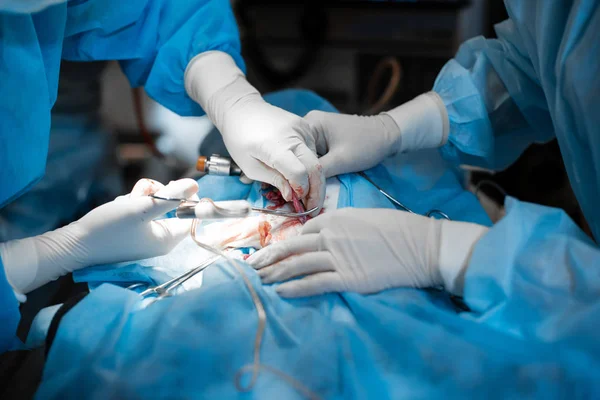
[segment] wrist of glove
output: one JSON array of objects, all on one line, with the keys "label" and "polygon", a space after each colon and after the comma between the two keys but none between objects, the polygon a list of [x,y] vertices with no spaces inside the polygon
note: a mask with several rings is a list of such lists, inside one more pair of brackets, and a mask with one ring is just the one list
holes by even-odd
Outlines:
[{"label": "wrist of glove", "polygon": [[276,243],[257,252],[247,260],[255,268],[264,283],[284,282],[276,288],[282,297],[300,297],[332,292],[342,292],[349,291],[367,294],[399,287],[420,287],[444,286],[449,292],[461,294],[465,272],[472,249],[487,228],[473,224],[434,219],[395,210],[373,209],[341,209],[318,217],[305,224],[300,236]]},{"label": "wrist of glove", "polygon": [[292,201],[292,190],[303,200],[308,208],[321,207],[325,196],[325,178],[317,158],[314,141],[309,132],[309,124],[300,117],[266,103],[258,91],[249,84],[231,57],[221,52],[208,52],[200,55],[193,59],[188,66],[185,76],[186,89],[189,95],[201,105],[222,135],[229,153],[248,178],[268,183],[278,188],[287,201]]},{"label": "wrist of glove", "polygon": [[8,281],[17,293],[27,293],[65,274],[90,265],[130,261],[162,255],[167,253],[181,241],[189,231],[191,221],[175,219],[154,220],[175,208],[178,204],[174,202],[154,199],[147,195],[154,194],[165,197],[193,198],[197,191],[197,183],[193,180],[187,179],[171,182],[167,187],[153,180],[143,179],[137,183],[130,194],[118,198],[93,210],[79,220],[62,228],[34,237],[0,244],[0,253],[5,269]]},{"label": "wrist of glove", "polygon": [[419,96],[412,100],[385,113],[393,119],[398,127],[400,136],[399,145],[395,150],[397,152],[409,152],[423,149],[436,148],[444,145],[447,141],[449,130],[449,121],[446,108],[440,96],[435,92],[429,92]]},{"label": "wrist of glove", "polygon": [[399,152],[405,152],[438,147],[446,142],[449,128],[447,113],[442,101],[434,91],[422,95],[388,112],[373,116],[348,115],[316,111],[310,112],[305,118],[309,125],[318,154],[322,156],[319,160],[325,172],[326,177],[365,170],[374,167],[387,157]]}]

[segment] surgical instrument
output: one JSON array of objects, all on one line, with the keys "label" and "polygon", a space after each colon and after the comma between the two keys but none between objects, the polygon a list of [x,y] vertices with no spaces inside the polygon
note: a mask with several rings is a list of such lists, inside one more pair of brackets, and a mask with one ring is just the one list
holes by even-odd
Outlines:
[{"label": "surgical instrument", "polygon": [[[153,296],[160,298],[169,296],[171,291],[202,271],[219,259],[222,256],[214,256],[205,261],[197,267],[194,268],[160,285],[150,287],[138,294],[143,298]],[[135,284],[128,287],[130,290],[140,286],[142,284]]]},{"label": "surgical instrument", "polygon": [[[383,195],[391,202],[395,205],[399,207],[403,210],[412,214],[417,214],[399,201],[392,196],[386,192],[379,186],[370,178],[366,174],[366,173],[361,171],[357,173],[371,184]],[[445,219],[450,220],[450,219],[444,212],[434,209],[429,211],[425,214],[427,217],[431,217],[434,215],[438,215]]]},{"label": "surgical instrument", "polygon": [[198,171],[213,175],[229,176],[232,175],[241,175],[242,171],[232,159],[228,157],[217,155],[219,154],[214,154],[210,157],[202,156],[199,157],[196,164],[196,168]]},{"label": "surgical instrument", "polygon": [[176,208],[176,217],[182,219],[189,219],[193,218],[208,219],[239,218],[247,217],[252,212],[257,212],[277,216],[296,218],[307,216],[316,211],[318,207],[313,208],[302,212],[293,212],[281,210],[273,210],[266,208],[253,207],[246,200],[239,200],[216,202],[208,198],[199,200],[189,200],[180,198],[164,197],[154,195],[150,195],[151,198],[167,201],[174,201],[182,203]]}]

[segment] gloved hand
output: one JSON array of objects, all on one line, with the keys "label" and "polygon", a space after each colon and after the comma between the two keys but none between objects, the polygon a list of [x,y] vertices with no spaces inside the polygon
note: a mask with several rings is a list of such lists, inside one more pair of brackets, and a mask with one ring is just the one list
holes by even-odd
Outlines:
[{"label": "gloved hand", "polygon": [[319,159],[327,178],[341,174],[361,171],[374,167],[386,158],[399,152],[407,152],[422,149],[439,147],[447,141],[449,123],[445,107],[442,101],[436,93],[431,92],[422,95],[388,112],[373,116],[362,116],[313,111],[304,118],[311,126],[311,131],[318,154],[323,156]]},{"label": "gloved hand", "polygon": [[439,220],[396,210],[380,209],[361,209],[345,208],[321,215],[305,224],[301,235],[269,246],[253,254],[247,261],[255,268],[264,283],[282,282],[297,277],[303,278],[286,282],[276,288],[282,297],[300,297],[332,292],[351,291],[366,294],[399,287],[429,287],[443,285],[449,292],[461,294],[466,269],[474,244],[488,231],[486,227],[468,223]]},{"label": "gloved hand", "polygon": [[137,260],[166,254],[172,249],[189,233],[191,220],[168,219],[154,220],[178,206],[177,202],[153,199],[147,195],[154,194],[165,197],[192,198],[199,188],[194,180],[184,179],[172,182],[167,187],[153,180],[141,179],[129,195],[122,196],[91,211],[79,220],[64,227],[39,236],[7,242],[0,244],[0,252],[8,280],[17,292],[26,293],[48,282],[77,269],[92,265]]},{"label": "gloved hand", "polygon": [[322,207],[325,196],[325,179],[317,158],[313,137],[309,132],[309,124],[299,117],[265,102],[258,91],[250,85],[231,57],[224,52],[212,51],[196,56],[188,65],[185,76],[185,83],[188,94],[199,103],[221,133],[229,153],[248,178],[268,183],[278,188],[287,202],[292,200],[292,190],[304,201],[307,208]]}]

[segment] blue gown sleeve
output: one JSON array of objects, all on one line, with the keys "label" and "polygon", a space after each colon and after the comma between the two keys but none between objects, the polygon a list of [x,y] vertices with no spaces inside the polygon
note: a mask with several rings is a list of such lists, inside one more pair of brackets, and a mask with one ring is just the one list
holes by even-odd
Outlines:
[{"label": "blue gown sleeve", "polygon": [[[439,94],[447,108],[450,126],[448,143],[441,149],[442,155],[453,162],[478,166],[491,169],[503,169],[515,161],[522,152],[533,142],[547,142],[555,136],[547,101],[536,65],[532,60],[532,56],[537,57],[534,38],[523,39],[524,34],[521,25],[510,19],[495,26],[498,39],[473,38],[462,45],[454,58],[445,65],[436,79],[433,90]],[[522,15],[521,18],[540,25],[540,30],[548,29],[545,14],[536,19],[534,15]],[[534,14],[536,7],[530,7],[526,13]],[[533,0],[525,3],[537,3]]]},{"label": "blue gown sleeve", "polygon": [[15,349],[19,346],[19,342],[16,336],[17,329],[20,318],[19,304],[16,298],[13,290],[6,278],[1,257],[0,258],[0,336],[0,354],[10,350]]},{"label": "blue gown sleeve", "polygon": [[506,204],[508,214],[492,228],[476,245],[465,277],[464,299],[474,313],[473,318],[497,330],[509,333],[521,339],[568,344],[596,356],[600,356],[600,343],[597,339],[597,327],[600,316],[600,250],[590,238],[584,234],[562,210],[521,202],[508,197]]},{"label": "blue gown sleeve", "polygon": [[236,22],[229,2],[221,0],[190,0],[184,1],[162,0],[129,0],[125,2],[118,0],[89,0],[69,2],[63,53],[63,59],[78,61],[105,60],[118,60],[132,87],[144,86],[147,93],[154,99],[171,110],[182,116],[197,116],[205,113],[187,94],[184,87],[184,73],[188,63],[197,54],[212,50],[219,50],[229,54],[241,69],[245,70]]}]

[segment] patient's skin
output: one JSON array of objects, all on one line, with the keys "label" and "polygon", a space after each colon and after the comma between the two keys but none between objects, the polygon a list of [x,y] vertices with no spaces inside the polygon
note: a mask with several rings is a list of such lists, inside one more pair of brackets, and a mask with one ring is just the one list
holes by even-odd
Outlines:
[{"label": "patient's skin", "polygon": [[[215,223],[205,227],[204,234],[211,243],[221,248],[231,248],[252,247],[259,249],[271,244],[299,234],[307,217],[297,218],[292,218],[268,215],[259,215],[242,219]],[[295,195],[293,203],[286,203],[278,190],[263,184],[263,190],[262,194],[270,203],[266,208],[273,209],[285,209],[292,212],[292,205],[295,212],[303,212],[304,208]]]},{"label": "patient's skin", "polygon": [[301,222],[296,218],[291,218],[268,215],[259,215],[240,219],[214,223],[205,227],[203,235],[210,244],[222,248],[233,248],[252,247],[259,249],[271,244],[285,239],[300,234],[302,227]]},{"label": "patient's skin", "polygon": [[262,222],[259,222],[258,230],[260,239],[260,243],[261,247],[265,247],[269,242],[272,239],[271,230],[272,227],[269,222],[265,221],[260,221]]},{"label": "patient's skin", "polygon": [[[245,218],[214,223],[204,227],[203,240],[212,245],[222,249],[251,247],[259,250],[269,245],[300,234],[303,225],[309,217],[293,218],[261,214]],[[267,209],[280,209],[288,211],[304,212],[304,207],[295,195],[292,203],[286,203],[278,190],[264,184],[262,194],[268,201]],[[322,209],[321,214],[326,210]]]}]

